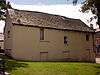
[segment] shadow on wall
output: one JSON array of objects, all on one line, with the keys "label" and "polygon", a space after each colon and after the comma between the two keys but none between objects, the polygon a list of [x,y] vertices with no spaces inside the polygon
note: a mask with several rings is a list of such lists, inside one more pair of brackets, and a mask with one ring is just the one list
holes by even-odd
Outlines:
[{"label": "shadow on wall", "polygon": [[16,60],[5,60],[5,70],[9,71],[16,70],[21,67],[28,67],[28,64],[20,62],[19,62]]}]

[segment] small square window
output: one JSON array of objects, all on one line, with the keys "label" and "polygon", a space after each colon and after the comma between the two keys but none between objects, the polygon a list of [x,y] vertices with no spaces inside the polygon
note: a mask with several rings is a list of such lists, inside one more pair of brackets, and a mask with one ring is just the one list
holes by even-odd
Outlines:
[{"label": "small square window", "polygon": [[8,38],[10,38],[10,31],[8,31]]},{"label": "small square window", "polygon": [[67,36],[64,36],[64,44],[67,44],[68,43],[68,39]]}]

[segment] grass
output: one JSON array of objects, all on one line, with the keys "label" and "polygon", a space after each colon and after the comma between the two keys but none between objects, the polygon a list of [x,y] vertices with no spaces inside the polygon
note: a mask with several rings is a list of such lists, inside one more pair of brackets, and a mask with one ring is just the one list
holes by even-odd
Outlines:
[{"label": "grass", "polygon": [[6,67],[5,66],[6,72],[7,70],[10,74],[11,72],[11,75],[100,75],[100,64],[90,63],[75,62],[28,62],[24,61],[10,60],[10,59],[5,61],[7,62],[5,63]]}]

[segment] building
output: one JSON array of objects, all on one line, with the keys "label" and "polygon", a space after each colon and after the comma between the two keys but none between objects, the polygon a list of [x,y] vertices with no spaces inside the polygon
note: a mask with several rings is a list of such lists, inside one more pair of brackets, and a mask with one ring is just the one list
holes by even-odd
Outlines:
[{"label": "building", "polygon": [[100,58],[100,29],[96,29],[96,36],[95,34],[96,40],[96,57],[98,57],[99,56]]},{"label": "building", "polygon": [[97,52],[95,53],[100,53],[100,31],[99,31],[97,32],[96,33],[96,44]]},{"label": "building", "polygon": [[16,59],[24,60],[41,61],[95,61],[94,51],[94,30],[90,28],[80,20],[78,19],[73,19],[62,16],[50,14],[39,12],[33,11],[29,11],[13,9],[8,9],[7,13],[6,24],[4,30],[5,39],[4,44],[5,51],[7,55],[11,56]]}]

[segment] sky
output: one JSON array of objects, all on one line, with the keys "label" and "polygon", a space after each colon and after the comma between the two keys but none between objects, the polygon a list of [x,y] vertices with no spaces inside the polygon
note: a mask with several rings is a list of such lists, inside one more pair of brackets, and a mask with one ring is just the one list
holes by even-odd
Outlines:
[{"label": "sky", "polygon": [[[94,15],[89,11],[88,13],[84,13],[80,12],[80,7],[83,5],[81,3],[85,0],[79,0],[77,5],[75,6],[73,6],[72,1],[73,0],[8,0],[6,1],[10,1],[12,7],[16,9],[23,10],[36,11],[48,13],[53,14],[65,16],[71,18],[80,19],[81,20],[88,25],[91,24],[89,22],[89,18]],[[2,21],[0,21],[0,32],[3,32],[4,24],[4,22]],[[94,23],[94,28],[97,28],[98,27],[95,23],[96,20],[92,21],[93,25]]]},{"label": "sky", "polygon": [[[17,4],[30,5],[50,5],[63,4],[72,4],[73,0],[7,0],[10,1],[12,3]],[[78,4],[82,3],[84,0],[78,0]]]}]

